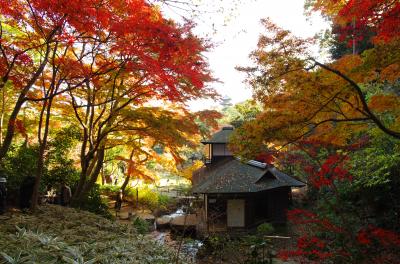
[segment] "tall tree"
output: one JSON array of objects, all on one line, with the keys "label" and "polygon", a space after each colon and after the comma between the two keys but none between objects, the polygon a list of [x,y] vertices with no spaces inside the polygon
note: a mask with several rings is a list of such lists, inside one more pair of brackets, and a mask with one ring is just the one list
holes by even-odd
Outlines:
[{"label": "tall tree", "polygon": [[22,106],[28,101],[35,102],[41,105],[38,135],[40,146],[40,153],[35,190],[35,201],[43,169],[48,133],[55,102],[70,119],[72,112],[82,131],[81,160],[81,178],[74,196],[78,200],[89,191],[102,167],[105,150],[110,147],[109,142],[111,136],[122,127],[121,124],[130,118],[124,109],[137,110],[153,100],[162,100],[174,102],[183,106],[189,100],[202,97],[212,97],[216,93],[204,84],[212,80],[202,53],[208,47],[203,41],[192,34],[192,23],[181,25],[164,18],[157,7],[143,0],[130,1],[126,0],[108,1],[97,0],[75,1],[53,1],[49,0],[13,1],[0,1],[0,9],[2,16],[0,50],[1,54],[0,69],[2,80],[0,88],[11,87],[15,96],[7,98],[13,99],[14,106],[10,111],[5,137],[0,148],[0,160],[5,156],[12,141],[17,123],[17,118]]},{"label": "tall tree", "polygon": [[[184,94],[188,91],[192,91],[192,95],[187,97],[201,96],[207,94],[206,89],[200,89],[203,85],[203,81],[209,80],[205,62],[199,54],[204,48],[199,40],[190,33],[191,25],[179,26],[171,21],[164,19],[159,11],[153,6],[144,1],[117,1],[107,2],[98,0],[84,1],[8,1],[0,1],[0,10],[3,17],[0,30],[2,41],[0,47],[2,58],[0,67],[2,76],[1,88],[11,82],[18,96],[10,115],[8,122],[6,134],[0,149],[0,159],[4,157],[11,143],[14,132],[14,124],[22,105],[26,102],[28,93],[48,64],[50,54],[55,47],[56,41],[60,45],[79,45],[83,46],[75,57],[71,56],[67,58],[70,65],[81,66],[74,73],[74,78],[91,82],[92,74],[88,66],[78,60],[91,54],[104,55],[102,60],[91,61],[92,67],[98,70],[104,68],[121,67],[112,60],[117,56],[125,62],[124,67],[130,71],[145,72],[152,77],[152,88],[159,88],[159,92],[168,90],[171,97],[175,96],[180,93]],[[175,72],[187,76],[185,80],[181,79],[179,88],[172,86]],[[197,92],[189,87],[198,87]]]},{"label": "tall tree", "polygon": [[[256,120],[245,125],[242,132],[238,130],[237,137],[237,142],[244,142],[243,146],[253,142],[254,149],[247,152],[253,152],[270,140],[276,140],[283,144],[295,141],[307,136],[340,144],[345,144],[355,129],[364,129],[373,124],[389,135],[400,139],[399,118],[398,111],[394,105],[399,103],[398,86],[396,82],[400,75],[398,68],[400,61],[398,56],[399,42],[395,40],[384,44],[377,44],[373,49],[365,51],[362,55],[349,55],[327,64],[321,63],[311,56],[308,50],[311,41],[294,37],[290,32],[279,28],[267,20],[263,21],[268,33],[260,38],[257,50],[253,52],[251,56],[256,63],[256,67],[239,68],[249,74],[249,82],[252,86],[256,97],[264,106],[264,111]],[[240,148],[244,151],[250,148]]]},{"label": "tall tree", "polygon": [[398,37],[400,33],[400,30],[398,26],[400,22],[400,3],[395,0],[352,0],[348,1],[326,0],[308,0],[306,3],[306,7],[311,11],[319,11],[326,16],[333,20],[333,22],[341,28],[342,37],[344,38],[352,34],[356,41],[365,36],[362,32],[371,31],[375,32],[374,41],[377,42],[382,41],[387,42]]}]

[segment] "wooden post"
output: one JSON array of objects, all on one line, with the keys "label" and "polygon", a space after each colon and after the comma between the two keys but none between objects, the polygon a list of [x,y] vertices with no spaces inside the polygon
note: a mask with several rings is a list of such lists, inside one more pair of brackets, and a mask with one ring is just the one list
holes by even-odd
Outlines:
[{"label": "wooden post", "polygon": [[206,194],[204,194],[205,210],[205,217],[207,229],[207,233],[209,232],[209,228],[208,213],[208,198]]},{"label": "wooden post", "polygon": [[138,187],[136,187],[136,198],[137,196],[136,203],[136,208],[138,208],[138,206],[139,194]]}]

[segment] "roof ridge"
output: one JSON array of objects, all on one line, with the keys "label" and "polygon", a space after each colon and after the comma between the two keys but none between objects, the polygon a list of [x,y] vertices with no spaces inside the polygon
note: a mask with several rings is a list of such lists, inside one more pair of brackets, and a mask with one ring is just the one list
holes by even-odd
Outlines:
[{"label": "roof ridge", "polygon": [[270,171],[273,176],[279,181],[284,183],[288,183],[288,182],[284,180],[280,177],[279,173],[273,173],[272,170],[279,171],[276,167],[272,166],[273,167],[269,167],[268,170],[269,171]]},{"label": "roof ridge", "polygon": [[[271,166],[269,164],[254,160],[249,160],[245,162],[245,164],[250,165],[254,167],[260,168],[263,169],[267,169]],[[236,157],[236,156],[233,158],[237,159],[237,160],[242,162],[242,159],[240,157]]]}]

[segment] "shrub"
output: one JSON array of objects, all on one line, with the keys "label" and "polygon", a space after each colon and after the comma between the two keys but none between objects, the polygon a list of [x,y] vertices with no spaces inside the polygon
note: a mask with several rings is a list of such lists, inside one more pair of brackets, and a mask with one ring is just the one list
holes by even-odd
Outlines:
[{"label": "shrub", "polygon": [[88,211],[102,216],[108,219],[112,219],[114,217],[113,216],[110,212],[107,204],[107,200],[101,197],[101,195],[100,186],[96,183],[90,191],[88,195],[79,206],[80,208]]},{"label": "shrub", "polygon": [[[113,222],[88,212],[52,205],[40,206],[40,213],[31,215],[25,214],[15,215],[2,221],[0,225],[0,263],[38,263],[42,264],[59,263],[91,263],[104,264],[125,263],[162,264],[175,263],[175,253],[150,238],[138,234],[131,226]],[[188,263],[182,259],[179,263]]]},{"label": "shrub", "polygon": [[[48,146],[48,151],[46,157],[40,190],[44,191],[46,186],[58,187],[59,183],[63,181],[72,187],[79,177],[79,172],[74,165],[74,161],[70,159],[69,152],[76,142],[77,138],[76,129],[72,127],[68,127],[57,131],[53,139],[50,139]],[[9,199],[16,201],[19,191],[19,187],[26,177],[36,177],[38,154],[38,144],[29,145],[25,142],[21,143],[17,143],[12,145],[7,153],[7,155],[3,160],[2,167],[0,174],[4,175],[7,179],[7,186],[9,190]]]},{"label": "shrub", "polygon": [[177,186],[177,190],[179,191],[180,195],[186,196],[191,195],[192,189],[192,185],[190,184],[181,184]]},{"label": "shrub", "polygon": [[256,235],[250,236],[245,237],[245,241],[249,248],[249,253],[247,258],[246,263],[253,264],[266,264],[272,263],[273,254],[272,253],[272,244],[270,240],[264,237],[267,235],[272,234],[275,230],[273,226],[269,223],[263,223],[258,226]]},{"label": "shrub", "polygon": [[269,235],[273,233],[275,229],[274,228],[272,225],[273,224],[267,223],[262,223],[264,224],[260,224],[257,228],[257,234],[262,235],[260,236],[265,235]]},{"label": "shrub", "polygon": [[147,186],[143,187],[144,188],[139,189],[139,203],[146,206],[147,207],[152,210],[156,209],[158,207],[159,203],[159,197],[158,199],[159,194]]},{"label": "shrub", "polygon": [[169,206],[172,202],[171,196],[170,198],[169,196],[162,194],[158,194],[158,202],[160,209],[164,209]]},{"label": "shrub", "polygon": [[54,167],[47,171],[43,176],[41,183],[41,190],[44,190],[46,186],[50,186],[57,189],[62,182],[64,182],[69,186],[74,186],[79,179],[80,174],[78,170],[72,165],[72,162],[64,162],[66,163],[62,163],[58,164]]},{"label": "shrub", "polygon": [[235,241],[230,238],[227,234],[218,235],[214,234],[216,235],[209,235],[205,240],[203,245],[200,249],[197,255],[201,258],[207,256],[212,256],[213,258],[222,259],[223,255],[224,255],[228,252],[230,252],[232,248],[236,248],[237,245],[236,245]]},{"label": "shrub", "polygon": [[[148,208],[153,211],[156,209],[164,209],[164,210],[173,202],[171,198],[170,197],[166,195],[160,194],[155,190],[151,188],[147,185],[143,186],[138,189],[139,199],[139,204],[143,206]],[[125,196],[126,199],[132,201],[132,202],[136,202],[137,197],[136,196],[136,188],[134,188],[130,187],[126,189]]]},{"label": "shrub", "polygon": [[150,226],[149,222],[138,217],[136,217],[133,221],[133,225],[139,234],[145,234],[149,232],[150,230]]},{"label": "shrub", "polygon": [[6,177],[7,181],[7,185],[9,197],[16,202],[19,191],[19,188],[26,177],[35,176],[37,165],[37,161],[38,149],[36,145],[29,146],[25,144],[20,145],[12,145],[5,158],[3,162],[2,174]]},{"label": "shrub", "polygon": [[46,169],[42,179],[42,187],[50,186],[57,187],[61,182],[65,182],[67,185],[72,186],[79,180],[79,173],[78,169],[74,165],[74,160],[70,158],[70,153],[79,138],[79,130],[75,127],[71,126],[59,130],[55,132],[54,138],[49,141],[48,148],[48,155],[45,164]]},{"label": "shrub", "polygon": [[105,195],[110,196],[116,196],[121,187],[117,185],[105,184],[107,185],[100,185],[99,188],[100,192]]}]

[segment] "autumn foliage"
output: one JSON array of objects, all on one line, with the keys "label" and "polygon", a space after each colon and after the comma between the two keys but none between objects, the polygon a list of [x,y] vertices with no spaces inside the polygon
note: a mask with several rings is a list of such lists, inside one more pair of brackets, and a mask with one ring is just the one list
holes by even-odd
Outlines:
[{"label": "autumn foliage", "polygon": [[325,219],[321,219],[313,213],[303,210],[296,209],[288,212],[289,220],[296,224],[303,225],[307,225],[308,232],[312,230],[320,232],[324,236],[310,235],[306,235],[302,236],[297,239],[297,249],[293,250],[284,250],[279,253],[279,257],[284,260],[292,259],[296,259],[303,263],[325,263],[331,261],[335,263],[388,263],[392,260],[394,264],[398,258],[398,251],[400,247],[400,236],[396,233],[392,231],[370,225],[368,227],[357,230],[346,230],[338,227]]},{"label": "autumn foliage", "polygon": [[239,67],[240,70],[248,74],[248,83],[253,87],[254,95],[264,107],[264,111],[258,115],[256,119],[246,123],[236,134],[234,140],[237,144],[238,151],[245,156],[250,156],[254,153],[259,153],[267,142],[273,142],[283,145],[305,139],[331,143],[343,147],[351,140],[354,134],[374,125],[388,134],[396,138],[400,138],[399,114],[397,106],[400,102],[399,96],[396,92],[396,82],[400,76],[398,69],[400,63],[398,55],[399,41],[395,40],[385,44],[379,43],[372,49],[366,51],[360,55],[355,54],[347,55],[328,64],[321,63],[311,55],[309,48],[312,41],[301,39],[292,35],[289,31],[281,29],[269,20],[262,20],[267,32],[259,39],[258,48],[251,55],[256,65],[248,67]]},{"label": "autumn foliage", "polygon": [[363,33],[366,29],[372,29],[375,33],[374,41],[381,41],[388,42],[398,37],[400,33],[400,30],[398,26],[400,23],[400,4],[398,1],[386,0],[351,0],[347,1],[329,0],[313,0],[315,1],[310,1],[313,9],[319,11],[328,16],[337,24],[341,26],[341,32],[343,39],[347,35],[353,35],[360,40],[362,39]]},{"label": "autumn foliage", "polygon": [[[145,0],[120,0],[112,1],[90,0],[81,1],[47,0],[18,1],[0,0],[0,9],[2,20],[0,26],[0,88],[3,92],[2,115],[6,122],[1,124],[1,135],[0,160],[5,157],[17,132],[25,133],[22,127],[30,125],[30,137],[25,140],[31,142],[34,134],[39,145],[39,158],[35,189],[38,190],[46,158],[46,151],[51,128],[71,125],[79,127],[81,132],[81,142],[79,154],[81,173],[74,196],[74,200],[79,200],[87,194],[95,183],[103,165],[106,150],[122,145],[126,146],[128,154],[131,147],[137,148],[134,153],[144,153],[158,143],[164,145],[175,161],[180,161],[179,148],[187,144],[192,144],[189,137],[200,133],[195,122],[196,117],[186,109],[188,100],[200,98],[214,97],[217,93],[206,84],[213,80],[209,71],[207,62],[202,54],[210,46],[192,33],[193,23],[186,21],[183,25],[165,17],[157,6]],[[128,155],[122,158],[130,164],[129,174],[141,174],[139,165],[142,157],[132,160]],[[23,124],[19,118],[21,110],[29,108],[34,120]],[[150,107],[155,102],[161,103],[164,107]],[[142,140],[140,144],[128,144]]]},{"label": "autumn foliage", "polygon": [[[232,144],[239,155],[253,160],[260,153],[274,153],[274,164],[301,178],[308,183],[307,197],[301,207],[288,212],[288,219],[302,231],[295,249],[282,251],[281,258],[293,258],[301,263],[397,263],[399,258],[399,211],[397,194],[399,186],[398,150],[400,135],[399,89],[400,69],[399,45],[400,1],[362,0],[338,1],[334,0],[311,0],[306,2],[312,12],[320,12],[332,22],[333,31],[338,31],[339,39],[331,39],[330,45],[352,44],[354,49],[343,49],[341,54],[324,60],[309,49],[320,39],[303,39],[276,25],[269,19],[261,20],[266,32],[259,38],[257,49],[250,54],[254,64],[237,68],[248,75],[247,82],[253,89],[254,98],[263,105],[263,110],[254,120],[250,120],[234,132]],[[363,50],[355,49],[361,40],[368,43]]]},{"label": "autumn foliage", "polygon": [[332,154],[327,158],[318,170],[311,166],[306,166],[304,169],[308,174],[309,183],[313,185],[316,188],[326,187],[333,186],[334,182],[343,181],[351,181],[352,177],[346,168],[345,164],[349,157],[338,154]]},{"label": "autumn foliage", "polygon": [[349,158],[340,154],[334,154],[327,157],[318,170],[311,169],[311,166],[304,168],[308,174],[310,186],[315,188],[321,192],[322,197],[327,195],[322,192],[327,192],[331,198],[322,198],[325,206],[315,212],[304,209],[293,209],[288,211],[288,218],[290,222],[301,230],[302,234],[297,240],[296,250],[283,250],[279,253],[279,257],[285,260],[290,259],[295,259],[303,263],[325,263],[329,262],[338,263],[388,263],[399,258],[398,252],[400,248],[400,235],[393,231],[375,226],[371,224],[363,225],[364,220],[360,216],[356,216],[357,220],[351,219],[347,219],[345,206],[341,196],[339,190],[341,184],[348,184],[352,182],[352,177],[346,167]]}]

